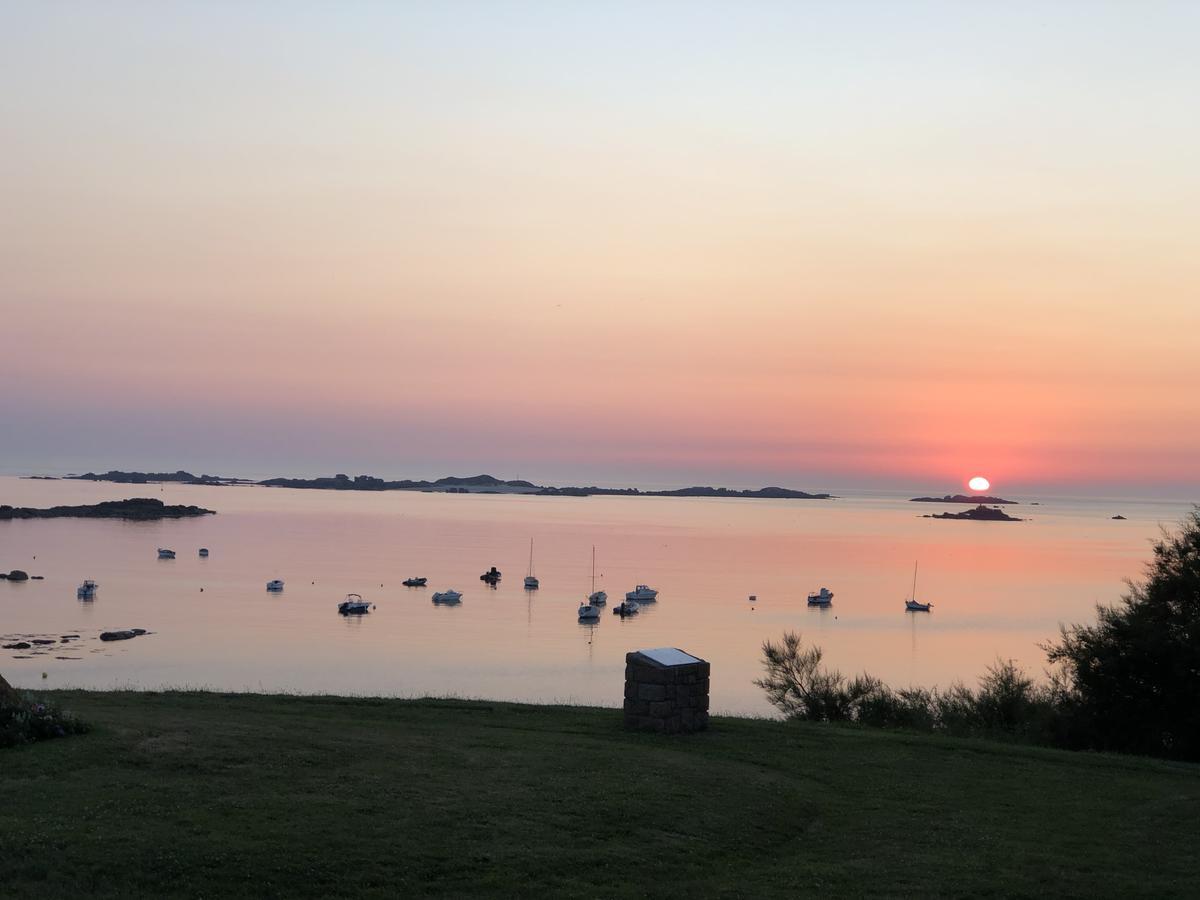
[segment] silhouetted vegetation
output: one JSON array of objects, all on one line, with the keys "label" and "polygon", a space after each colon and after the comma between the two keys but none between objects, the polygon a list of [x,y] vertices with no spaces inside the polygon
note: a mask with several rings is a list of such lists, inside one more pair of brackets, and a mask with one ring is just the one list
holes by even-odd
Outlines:
[{"label": "silhouetted vegetation", "polygon": [[1063,627],[1060,643],[1045,645],[1050,661],[1062,667],[1064,700],[1070,712],[1072,728],[1069,738],[1073,746],[1200,760],[1200,508],[1188,516],[1177,533],[1166,533],[1155,545],[1144,583],[1129,582],[1129,591],[1118,606],[1097,606],[1097,624]]},{"label": "silhouetted vegetation", "polygon": [[0,748],[10,747],[87,731],[87,726],[69,713],[65,713],[48,703],[25,695],[15,690],[0,675]]},{"label": "silhouetted vegetation", "polygon": [[868,674],[848,677],[823,667],[820,647],[804,647],[800,635],[789,631],[778,644],[768,641],[763,645],[765,677],[756,681],[771,701],[787,718],[823,722],[846,722],[964,736],[992,737],[1069,748],[1126,752],[1200,761],[1200,508],[1185,520],[1177,534],[1166,533],[1156,544],[1144,584],[1129,583],[1130,591],[1117,606],[1098,606],[1097,624],[1063,626],[1060,643],[1044,645],[1053,668],[1045,684],[1035,681],[1009,661],[998,660],[984,674],[975,690],[958,683],[946,689],[894,689]]},{"label": "silhouetted vegetation", "polygon": [[998,661],[985,672],[976,690],[958,683],[945,690],[920,688],[894,689],[866,673],[849,679],[840,672],[822,667],[822,648],[804,645],[799,634],[788,631],[778,644],[768,641],[763,646],[766,677],[755,682],[767,692],[769,701],[790,719],[824,722],[853,722],[866,725],[968,736],[1013,739],[1035,743],[1056,743],[1061,728],[1062,705],[1058,685],[1038,685],[1010,661]]}]

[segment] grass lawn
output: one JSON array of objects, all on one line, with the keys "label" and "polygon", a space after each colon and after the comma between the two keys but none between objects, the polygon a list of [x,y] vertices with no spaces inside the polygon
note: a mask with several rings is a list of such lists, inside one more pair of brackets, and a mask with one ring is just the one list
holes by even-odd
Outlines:
[{"label": "grass lawn", "polygon": [[623,732],[620,711],[451,701],[411,701],[250,695],[62,692],[45,695],[94,724],[91,734],[0,751],[0,897],[88,895],[427,896],[754,897],[795,895],[1200,896],[1200,767],[862,729],[717,718],[708,734],[672,738]]}]

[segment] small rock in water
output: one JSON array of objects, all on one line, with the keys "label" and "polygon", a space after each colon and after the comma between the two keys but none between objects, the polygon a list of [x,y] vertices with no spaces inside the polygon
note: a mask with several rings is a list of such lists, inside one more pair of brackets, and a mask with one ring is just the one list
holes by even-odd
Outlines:
[{"label": "small rock in water", "polygon": [[132,630],[118,630],[120,631],[102,632],[100,635],[100,641],[109,641],[126,640],[131,639],[137,636]]},{"label": "small rock in water", "polygon": [[47,645],[56,643],[56,641],[52,639],[33,639],[32,642],[33,644],[42,645]]},{"label": "small rock in water", "polygon": [[8,573],[7,579],[15,581],[26,581],[29,577],[26,571],[14,569]]},{"label": "small rock in water", "polygon": [[10,649],[21,650],[30,649],[31,644],[23,641],[15,643],[3,645],[3,649]]},{"label": "small rock in water", "polygon": [[30,577],[31,580],[44,580],[44,576],[36,575]]}]

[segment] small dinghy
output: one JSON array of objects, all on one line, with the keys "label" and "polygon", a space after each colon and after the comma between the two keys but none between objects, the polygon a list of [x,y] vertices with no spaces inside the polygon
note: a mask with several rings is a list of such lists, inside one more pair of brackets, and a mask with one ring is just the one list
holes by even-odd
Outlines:
[{"label": "small dinghy", "polygon": [[578,617],[580,621],[593,621],[599,619],[601,612],[600,608],[590,603],[583,603],[578,610]]},{"label": "small dinghy", "polygon": [[266,583],[266,590],[270,592],[281,592],[284,588],[284,581],[279,579],[274,579]]},{"label": "small dinghy", "polygon": [[810,593],[807,598],[807,602],[809,606],[827,607],[831,605],[835,594],[825,587],[821,587],[819,591]]},{"label": "small dinghy", "polygon": [[77,598],[83,600],[93,600],[95,597],[95,593],[98,586],[96,582],[92,580],[85,580],[77,589]]},{"label": "small dinghy", "polygon": [[369,612],[372,606],[369,602],[364,600],[358,593],[350,593],[346,595],[345,600],[338,604],[338,612],[343,615],[360,615]]},{"label": "small dinghy", "polygon": [[613,614],[623,617],[639,613],[639,605],[636,601],[630,600],[626,600],[616,606],[613,610]]},{"label": "small dinghy", "polygon": [[427,577],[411,577],[404,580],[402,584],[407,587],[411,587],[426,586],[427,582]]},{"label": "small dinghy", "polygon": [[463,594],[453,589],[434,593],[431,598],[434,603],[445,604],[456,604],[461,601]]},{"label": "small dinghy", "polygon": [[494,566],[480,576],[480,580],[485,582],[493,586],[495,586],[501,578],[501,572]]},{"label": "small dinghy", "polygon": [[201,557],[209,557],[209,548],[200,548],[197,554]]},{"label": "small dinghy", "polygon": [[176,554],[174,550],[159,547],[157,551],[159,559],[176,559]]}]

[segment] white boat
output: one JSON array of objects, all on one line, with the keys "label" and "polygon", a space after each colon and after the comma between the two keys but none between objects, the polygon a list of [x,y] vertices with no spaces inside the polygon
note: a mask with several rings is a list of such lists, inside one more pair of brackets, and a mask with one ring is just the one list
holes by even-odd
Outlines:
[{"label": "white boat", "polygon": [[427,577],[411,577],[401,582],[404,586],[409,587],[426,586],[427,582]]},{"label": "white boat", "polygon": [[530,550],[529,565],[527,575],[524,579],[524,586],[526,590],[534,590],[539,588],[540,584],[538,578],[534,575],[533,562],[533,540],[531,537],[530,546]]},{"label": "white boat", "polygon": [[588,595],[587,602],[593,606],[604,606],[607,601],[607,596],[606,592],[602,590],[598,591],[595,588],[595,548],[593,545],[592,552],[592,592]]},{"label": "white boat", "polygon": [[441,603],[454,604],[460,602],[462,598],[462,593],[452,589],[440,592],[435,592],[432,596],[433,603]]},{"label": "white boat", "polygon": [[284,588],[284,581],[279,579],[274,579],[266,583],[266,590],[272,592],[281,592]]},{"label": "white boat", "polygon": [[199,557],[209,557],[209,552],[208,548],[199,548]]},{"label": "white boat", "polygon": [[639,604],[634,600],[627,600],[617,605],[613,611],[614,614],[623,617],[635,614],[639,612]]},{"label": "white boat", "polygon": [[807,601],[808,605],[813,606],[827,607],[831,605],[835,594],[825,587],[821,587],[819,591],[808,594]]},{"label": "white boat", "polygon": [[176,554],[174,550],[162,548],[158,548],[157,552],[159,559],[176,559]]},{"label": "white boat", "polygon": [[98,586],[96,582],[92,580],[85,580],[77,589],[77,598],[89,600],[94,599],[96,590]]},{"label": "white boat", "polygon": [[350,593],[346,595],[345,600],[338,604],[338,612],[343,615],[358,615],[368,613],[372,607],[370,603],[366,601],[357,593]]},{"label": "white boat", "polygon": [[628,601],[634,601],[639,603],[654,602],[656,599],[658,591],[644,584],[638,584],[633,592],[626,592],[625,599]]},{"label": "white boat", "polygon": [[933,603],[920,603],[916,599],[917,563],[914,563],[914,574],[911,598],[905,600],[905,608],[906,612],[929,612],[932,607]]},{"label": "white boat", "polygon": [[587,603],[583,603],[578,610],[578,618],[581,620],[594,620],[599,619],[601,612],[600,607]]}]

